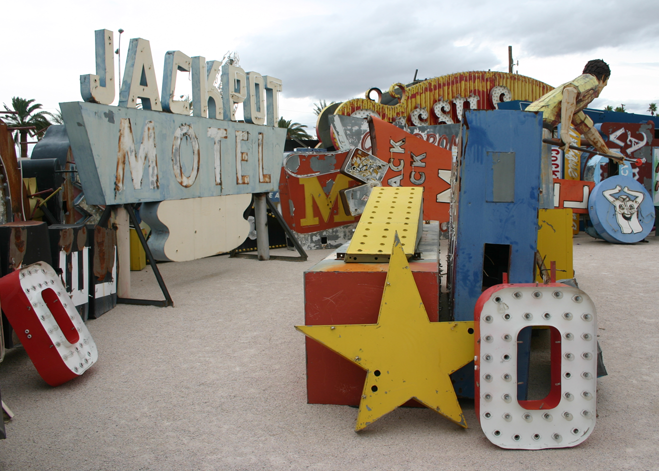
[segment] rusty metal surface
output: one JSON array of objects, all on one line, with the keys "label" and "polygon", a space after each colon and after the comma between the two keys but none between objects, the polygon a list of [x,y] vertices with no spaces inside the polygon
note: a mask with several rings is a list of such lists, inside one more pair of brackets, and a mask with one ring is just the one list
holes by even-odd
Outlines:
[{"label": "rusty metal surface", "polygon": [[346,101],[336,110],[335,114],[351,116],[356,112],[369,112],[377,114],[383,120],[392,123],[398,119],[403,120],[409,125],[420,125],[449,124],[461,122],[465,103],[469,103],[470,109],[495,109],[498,101],[523,100],[534,101],[554,88],[533,78],[520,75],[498,72],[488,72],[474,71],[452,74],[430,79],[408,87],[398,84],[398,87],[404,89],[403,97],[398,104],[392,106],[383,104],[367,99],[354,99]]},{"label": "rusty metal surface", "polygon": [[61,103],[61,108],[80,178],[88,203],[101,205],[143,202],[158,202],[163,200],[268,192],[277,190],[277,183],[273,177],[268,184],[264,175],[276,175],[281,165],[286,131],[282,128],[189,116],[88,103]]},{"label": "rusty metal surface", "polygon": [[11,234],[9,246],[8,263],[10,270],[15,270],[19,268],[23,261],[25,253],[27,241],[27,229],[22,227],[11,227]]},{"label": "rusty metal surface", "polygon": [[339,192],[343,206],[351,216],[358,216],[362,214],[365,208],[373,188],[370,184],[362,185],[342,190]]},{"label": "rusty metal surface", "polygon": [[73,163],[73,157],[71,148],[69,147],[66,158],[68,159],[64,168],[65,168],[62,199],[65,206],[64,221],[65,224],[74,224],[76,221],[76,216],[74,206],[75,192],[74,185],[75,173],[74,175],[75,166]]},{"label": "rusty metal surface", "polygon": [[78,251],[82,251],[86,245],[87,237],[87,230],[86,226],[83,226],[78,232],[76,240],[77,249]]},{"label": "rusty metal surface", "polygon": [[29,206],[27,192],[22,184],[20,171],[18,167],[14,144],[13,140],[6,124],[0,121],[0,158],[2,161],[4,184],[7,185],[7,193],[10,199],[11,213],[9,220],[17,220],[23,218],[29,212]]},{"label": "rusty metal surface", "polygon": [[107,281],[107,276],[112,274],[115,258],[116,236],[116,231],[112,229],[107,229],[100,226],[96,226],[94,232],[94,243],[93,276],[99,281]]},{"label": "rusty metal surface", "polygon": [[352,237],[357,223],[347,223],[346,225],[330,228],[315,232],[307,233],[300,233],[292,231],[301,247],[305,250],[314,250],[338,248],[348,242]]},{"label": "rusty metal surface", "polygon": [[67,254],[71,253],[73,245],[74,237],[74,232],[72,228],[67,228],[61,230],[58,244],[60,249]]}]

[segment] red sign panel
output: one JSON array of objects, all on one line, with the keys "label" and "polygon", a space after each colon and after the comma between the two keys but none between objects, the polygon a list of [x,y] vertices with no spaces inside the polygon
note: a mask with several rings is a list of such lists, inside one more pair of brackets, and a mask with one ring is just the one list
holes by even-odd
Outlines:
[{"label": "red sign panel", "polygon": [[575,214],[588,214],[588,202],[590,194],[595,185],[595,182],[575,180],[554,179],[554,208],[561,208],[572,209]]},{"label": "red sign panel", "polygon": [[309,153],[298,153],[290,154],[285,160],[282,168],[279,186],[282,215],[291,229],[298,233],[310,233],[333,228],[356,222],[359,218],[350,215],[339,197],[339,191],[359,185],[361,183],[339,172],[346,158],[348,151],[343,152]]},{"label": "red sign panel", "polygon": [[608,137],[607,146],[612,150],[618,150],[623,156],[635,159],[639,159],[642,163],[640,166],[627,162],[619,167],[619,174],[623,176],[628,176],[633,178],[650,190],[653,175],[652,160],[652,151],[651,147],[654,136],[654,124],[651,120],[646,123],[603,123],[601,126],[601,132],[603,136]]},{"label": "red sign panel", "polygon": [[382,182],[383,186],[397,187],[420,186],[424,187],[423,219],[444,222],[448,222],[451,197],[450,183],[452,160],[451,151],[440,147],[417,137],[395,126],[377,118],[369,117],[369,122],[372,145],[372,154],[384,161],[389,163],[389,167]]}]

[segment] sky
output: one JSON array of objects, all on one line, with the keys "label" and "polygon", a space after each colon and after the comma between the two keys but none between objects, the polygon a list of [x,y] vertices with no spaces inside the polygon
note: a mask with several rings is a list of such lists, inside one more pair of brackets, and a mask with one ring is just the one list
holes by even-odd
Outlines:
[{"label": "sky", "polygon": [[[162,87],[163,58],[168,50],[179,50],[190,56],[203,56],[208,60],[220,60],[228,52],[236,52],[245,71],[254,71],[283,80],[279,115],[315,130],[314,102],[342,101],[361,96],[372,86],[385,90],[395,82],[411,83],[417,68],[419,78],[431,78],[458,72],[486,70],[508,71],[508,46],[512,46],[518,73],[557,86],[579,76],[587,60],[599,58],[608,62],[613,72],[607,86],[591,108],[625,105],[627,111],[646,114],[649,103],[659,103],[659,3],[633,0],[563,1],[464,0],[449,2],[440,1],[306,0],[230,2],[189,0],[184,2],[167,0],[156,2],[112,0],[101,2],[31,0],[3,5],[3,17],[13,19],[2,24],[3,45],[0,49],[0,103],[10,105],[12,97],[33,98],[48,111],[58,111],[60,102],[81,101],[79,75],[95,74],[94,30],[112,29],[117,48],[120,28],[125,31],[121,36],[121,59],[124,63],[130,38],[149,39],[160,91]],[[179,72],[176,93],[189,94],[190,82]]]}]

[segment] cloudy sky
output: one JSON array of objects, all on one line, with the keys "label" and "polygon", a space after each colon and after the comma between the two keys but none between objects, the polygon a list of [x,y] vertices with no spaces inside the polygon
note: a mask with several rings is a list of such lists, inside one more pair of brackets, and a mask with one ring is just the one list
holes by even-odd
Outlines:
[{"label": "cloudy sky", "polygon": [[[94,29],[113,29],[117,46],[120,27],[125,30],[120,41],[124,62],[130,37],[149,39],[161,90],[163,59],[167,50],[179,50],[190,56],[202,55],[208,60],[221,59],[229,51],[238,52],[242,68],[282,79],[284,90],[279,114],[314,128],[313,104],[322,99],[339,101],[362,96],[371,86],[386,89],[394,82],[410,83],[417,68],[419,78],[430,78],[452,73],[473,70],[508,71],[508,45],[512,45],[519,73],[556,86],[579,75],[588,59],[601,58],[608,62],[613,72],[607,88],[591,107],[625,104],[628,111],[646,114],[649,102],[659,102],[659,2],[630,0],[568,1],[459,0],[453,1],[386,1],[304,0],[231,2],[186,0],[149,2],[117,0],[99,2],[34,0],[3,5],[3,45],[1,49],[0,103],[10,104],[12,96],[37,99],[49,111],[58,111],[58,102],[81,101],[79,75],[95,73]],[[189,93],[189,82],[178,77],[177,92]]]}]

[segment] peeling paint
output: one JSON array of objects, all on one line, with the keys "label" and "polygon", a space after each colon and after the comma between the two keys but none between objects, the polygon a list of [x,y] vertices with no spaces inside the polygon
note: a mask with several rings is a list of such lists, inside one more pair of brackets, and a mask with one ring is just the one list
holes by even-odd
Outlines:
[{"label": "peeling paint", "polygon": [[328,154],[320,156],[315,156],[311,157],[310,161],[310,165],[313,170],[319,173],[327,173],[332,171],[336,169],[336,157],[331,154]]},{"label": "peeling paint", "polygon": [[115,123],[114,114],[114,112],[110,110],[102,114],[107,119],[108,123],[113,124]]},{"label": "peeling paint", "polygon": [[290,155],[286,157],[284,164],[284,165],[286,169],[287,170],[292,173],[296,173],[298,170],[300,166],[300,155],[298,154],[290,154]]}]

